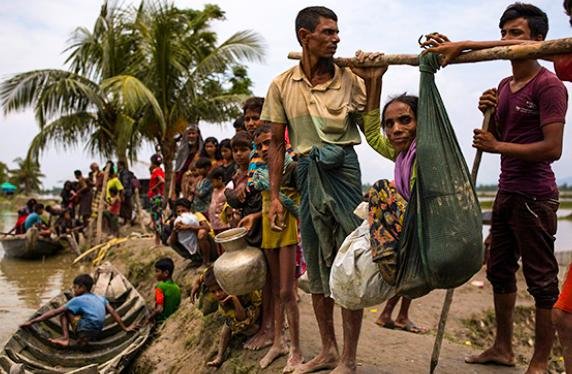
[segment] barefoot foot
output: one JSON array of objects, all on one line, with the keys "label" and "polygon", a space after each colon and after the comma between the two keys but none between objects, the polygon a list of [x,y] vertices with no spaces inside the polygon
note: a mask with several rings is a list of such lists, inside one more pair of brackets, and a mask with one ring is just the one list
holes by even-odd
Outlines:
[{"label": "barefoot foot", "polygon": [[216,368],[220,367],[223,361],[222,358],[217,356],[215,359],[207,363],[207,366],[212,367],[216,367]]},{"label": "barefoot foot", "polygon": [[321,353],[315,357],[311,360],[303,364],[298,365],[294,371],[295,374],[303,374],[310,373],[322,370],[331,370],[337,367],[339,358],[337,353]]},{"label": "barefoot foot", "polygon": [[258,332],[245,342],[243,348],[250,350],[259,350],[271,346],[273,342],[274,335],[270,328],[261,328]]},{"label": "barefoot foot", "polygon": [[287,354],[288,354],[288,352],[287,348],[283,345],[279,346],[272,346],[268,352],[266,354],[259,362],[260,367],[263,369],[267,367],[273,363],[276,359]]},{"label": "barefoot foot", "polygon": [[344,363],[340,362],[340,363],[332,372],[331,370],[331,374],[354,374],[356,373],[356,369],[355,365],[351,366],[348,365]]},{"label": "barefoot foot", "polygon": [[49,339],[50,342],[57,345],[64,347],[68,347],[70,345],[70,341],[69,339],[61,338],[58,338],[54,339]]},{"label": "barefoot foot", "polygon": [[286,365],[283,370],[282,373],[290,373],[294,371],[298,366],[304,363],[304,359],[301,353],[294,353],[291,351],[288,358]]},{"label": "barefoot foot", "polygon": [[478,355],[469,356],[465,358],[465,362],[469,364],[490,364],[506,366],[515,366],[514,355],[510,354],[503,353],[499,351],[494,347],[484,351]]},{"label": "barefoot foot", "polygon": [[391,318],[390,316],[386,316],[382,314],[380,314],[380,315],[376,321],[374,322],[378,325],[384,328],[393,329],[395,328],[395,323]]}]

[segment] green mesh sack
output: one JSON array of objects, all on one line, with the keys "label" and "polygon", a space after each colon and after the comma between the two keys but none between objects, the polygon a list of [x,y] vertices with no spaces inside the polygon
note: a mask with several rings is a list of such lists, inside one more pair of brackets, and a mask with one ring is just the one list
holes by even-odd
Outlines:
[{"label": "green mesh sack", "polygon": [[440,67],[438,57],[432,53],[420,57],[420,84],[416,139],[417,180],[404,217],[404,224],[398,254],[397,293],[414,298],[422,296],[434,289],[444,289],[457,287],[469,280],[482,266],[484,251],[482,243],[482,221],[480,208],[471,178],[451,124],[434,80],[434,74]]}]

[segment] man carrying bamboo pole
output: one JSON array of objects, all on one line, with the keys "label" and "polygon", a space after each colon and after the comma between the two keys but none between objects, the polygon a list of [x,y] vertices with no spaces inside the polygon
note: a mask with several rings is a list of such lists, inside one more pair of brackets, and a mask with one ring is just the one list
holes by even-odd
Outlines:
[{"label": "man carrying bamboo pole", "polygon": [[[535,300],[536,308],[535,342],[534,353],[526,373],[546,373],[550,353],[554,338],[554,329],[551,318],[552,308],[558,297],[558,266],[554,254],[554,236],[556,232],[556,211],[558,207],[558,192],[551,163],[560,158],[562,150],[563,130],[567,105],[567,92],[559,79],[533,59],[511,60],[513,75],[502,80],[497,89],[490,89],[484,92],[479,101],[479,109],[484,112],[491,107],[495,109],[496,132],[475,130],[473,146],[481,151],[501,154],[501,174],[499,180],[499,191],[494,202],[491,229],[492,241],[487,267],[487,277],[493,286],[497,332],[493,346],[479,355],[467,357],[465,362],[483,364],[490,363],[511,366],[515,364],[512,346],[513,316],[516,298],[516,281],[515,274],[518,268],[518,258],[522,257],[523,271],[529,291]],[[548,19],[543,11],[530,4],[516,3],[509,6],[502,15],[500,21],[502,41],[495,45],[485,42],[461,42],[448,46],[449,50],[444,59],[445,64],[465,49],[476,49],[544,40],[548,29]],[[435,33],[431,43],[444,46],[447,42],[446,37]]]},{"label": "man carrying bamboo pole", "polygon": [[300,155],[297,172],[301,200],[300,211],[300,228],[308,270],[313,306],[321,337],[322,348],[319,354],[307,363],[296,366],[295,373],[305,373],[334,368],[334,373],[354,373],[356,369],[356,352],[363,314],[363,310],[353,311],[342,309],[344,344],[342,355],[339,359],[333,323],[333,301],[330,297],[329,274],[337,250],[347,235],[359,225],[359,219],[350,213],[362,201],[359,163],[353,145],[361,143],[356,121],[364,108],[365,100],[363,81],[346,68],[340,68],[334,65],[332,59],[340,40],[336,14],[326,7],[309,7],[300,11],[296,19],[296,35],[303,49],[301,63],[278,76],[270,85],[260,119],[272,123],[272,140],[269,159],[271,194],[270,221],[281,227],[284,210],[279,197],[280,181],[283,169],[285,149],[284,133],[287,125],[292,148]]}]

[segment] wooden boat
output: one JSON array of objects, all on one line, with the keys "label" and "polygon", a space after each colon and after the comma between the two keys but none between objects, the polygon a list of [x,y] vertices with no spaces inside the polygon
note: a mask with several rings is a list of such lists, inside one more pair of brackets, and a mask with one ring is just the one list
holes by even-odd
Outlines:
[{"label": "wooden boat", "polygon": [[[84,346],[73,345],[63,348],[52,343],[47,339],[60,337],[62,332],[59,317],[35,324],[30,328],[18,329],[6,344],[0,356],[0,372],[15,373],[120,373],[142,348],[150,333],[150,326],[146,325],[136,332],[124,332],[108,313],[105,320],[104,327],[99,340],[91,342]],[[96,270],[95,281],[92,292],[105,296],[119,314],[126,325],[146,321],[148,311],[144,299],[122,274],[117,271],[110,263],[106,262]],[[32,318],[66,303],[72,296],[70,292],[65,292],[51,300],[37,311]],[[75,337],[73,331],[69,331],[72,342]]]},{"label": "wooden boat", "polygon": [[36,229],[31,229],[25,234],[5,237],[0,239],[3,247],[5,256],[26,259],[40,259],[46,256],[50,256],[55,254],[63,249],[63,245],[60,241],[39,236]]}]

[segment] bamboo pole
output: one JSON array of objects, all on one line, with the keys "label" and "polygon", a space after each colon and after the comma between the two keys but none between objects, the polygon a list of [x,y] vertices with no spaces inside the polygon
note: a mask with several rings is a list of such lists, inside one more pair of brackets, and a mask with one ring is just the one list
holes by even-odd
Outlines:
[{"label": "bamboo pole", "polygon": [[[448,315],[453,298],[454,289],[447,289],[438,325],[438,328],[431,358],[430,373],[433,373],[438,364],[441,347]],[[474,185],[476,185],[477,176],[482,157],[482,150],[477,150],[473,164],[471,174],[471,178]],[[488,131],[490,122],[493,112],[493,110],[489,108],[485,112],[482,125],[482,131]]]},{"label": "bamboo pole", "polygon": [[104,175],[102,184],[100,197],[98,207],[97,218],[96,239],[95,243],[96,245],[100,244],[102,240],[102,236],[103,216],[104,202],[106,197],[107,187],[107,183],[109,174],[109,170],[112,164],[107,163],[104,169]]},{"label": "bamboo pole", "polygon": [[[504,46],[466,52],[449,62],[449,64],[469,63],[485,61],[498,60],[533,59],[554,55],[572,53],[572,38],[565,38],[546,41],[529,43],[511,46]],[[418,55],[412,54],[384,54],[374,61],[369,61],[359,65],[355,58],[350,58],[340,57],[334,58],[334,63],[341,67],[348,67],[352,65],[363,67],[371,67],[389,65],[404,65],[419,66]],[[301,52],[290,52],[287,58],[297,60],[301,59]]]},{"label": "bamboo pole", "polygon": [[135,188],[135,198],[137,209],[138,220],[142,231],[142,234],[145,234],[147,231],[145,225],[143,221],[144,219],[142,205],[140,198],[139,188]]}]

